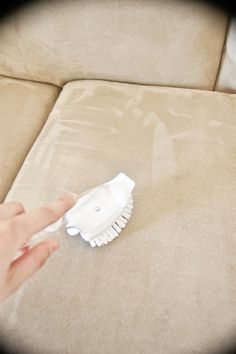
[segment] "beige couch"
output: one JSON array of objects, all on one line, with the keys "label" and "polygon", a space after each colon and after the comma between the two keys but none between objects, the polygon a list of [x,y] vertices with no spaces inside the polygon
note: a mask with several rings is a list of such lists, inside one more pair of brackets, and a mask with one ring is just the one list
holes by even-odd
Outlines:
[{"label": "beige couch", "polygon": [[136,181],[135,197],[136,203],[134,216],[121,236],[107,247],[93,249],[79,237],[71,239],[62,234],[58,235],[62,248],[18,293],[2,306],[0,312],[0,335],[5,335],[9,342],[28,348],[30,353],[69,354],[162,354],[203,353],[230,342],[236,330],[236,97],[233,93],[236,88],[236,30],[226,15],[196,2],[157,0],[64,0],[41,2],[7,19],[0,27],[0,201],[20,200],[29,209],[53,199],[65,190],[79,193],[110,179],[122,170]]}]

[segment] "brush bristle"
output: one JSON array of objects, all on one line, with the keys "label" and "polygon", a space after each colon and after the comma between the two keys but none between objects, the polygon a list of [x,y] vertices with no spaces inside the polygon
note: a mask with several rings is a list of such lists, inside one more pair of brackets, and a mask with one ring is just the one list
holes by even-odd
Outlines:
[{"label": "brush bristle", "polygon": [[113,224],[106,229],[103,233],[99,235],[94,239],[89,241],[92,248],[97,246],[100,247],[105,245],[112,241],[117,237],[118,237],[121,232],[126,226],[128,222],[132,215],[132,210],[134,206],[134,200],[132,195],[131,195],[125,208],[120,216],[115,220]]}]

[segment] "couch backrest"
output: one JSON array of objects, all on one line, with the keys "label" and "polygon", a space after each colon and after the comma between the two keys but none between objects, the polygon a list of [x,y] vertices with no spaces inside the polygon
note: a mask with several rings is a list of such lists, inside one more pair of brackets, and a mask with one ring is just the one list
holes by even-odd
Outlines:
[{"label": "couch backrest", "polygon": [[222,13],[197,1],[148,0],[51,0],[40,2],[7,19],[0,27],[0,75],[53,83],[60,86],[69,81],[79,79],[100,79],[145,84],[186,87],[212,90],[214,87],[221,58],[227,26],[227,17]]}]

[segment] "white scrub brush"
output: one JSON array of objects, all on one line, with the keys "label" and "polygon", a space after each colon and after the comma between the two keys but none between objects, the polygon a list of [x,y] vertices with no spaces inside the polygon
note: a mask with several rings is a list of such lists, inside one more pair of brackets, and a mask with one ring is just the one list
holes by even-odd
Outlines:
[{"label": "white scrub brush", "polygon": [[[73,236],[79,235],[85,240],[89,242],[92,247],[105,245],[110,242],[119,235],[119,234],[126,225],[132,214],[132,210],[134,206],[134,201],[132,193],[135,184],[134,181],[124,174],[120,172],[115,178],[108,182],[84,193],[82,195],[74,206],[60,219],[55,223],[49,226],[37,234],[33,236],[31,240],[24,246],[28,246],[32,247],[44,239],[47,238],[65,228],[68,235]],[[21,254],[21,250],[17,254],[16,258]]]},{"label": "white scrub brush", "polygon": [[89,242],[92,247],[105,245],[110,242],[119,235],[119,234],[126,225],[132,214],[132,210],[134,205],[134,201],[132,193],[135,184],[134,181],[124,174],[122,172],[110,181],[88,192],[81,197],[72,209],[67,212],[64,217],[66,231],[69,235],[74,236],[79,234],[85,240]]}]

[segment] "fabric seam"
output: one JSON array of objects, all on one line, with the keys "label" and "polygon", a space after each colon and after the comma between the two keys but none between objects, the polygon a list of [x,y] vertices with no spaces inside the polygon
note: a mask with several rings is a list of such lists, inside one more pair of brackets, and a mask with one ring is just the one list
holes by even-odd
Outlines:
[{"label": "fabric seam", "polygon": [[0,79],[1,77],[4,78],[11,79],[13,80],[26,81],[34,83],[43,84],[50,85],[57,88],[62,89],[64,85],[60,86],[59,86],[55,84],[43,81],[39,81],[30,79],[26,79],[17,77],[9,76],[2,74],[0,74]]},{"label": "fabric seam", "polygon": [[216,88],[220,74],[221,69],[223,62],[224,57],[224,53],[228,36],[229,29],[232,19],[231,17],[228,17],[228,20],[226,30],[225,36],[222,48],[221,53],[220,59],[217,72],[216,71],[216,76],[215,80],[212,91],[217,91]]}]

